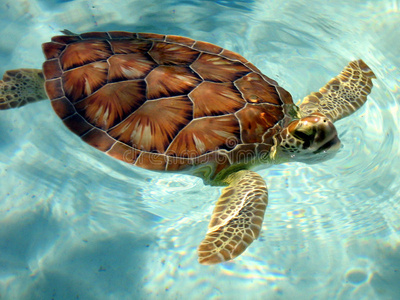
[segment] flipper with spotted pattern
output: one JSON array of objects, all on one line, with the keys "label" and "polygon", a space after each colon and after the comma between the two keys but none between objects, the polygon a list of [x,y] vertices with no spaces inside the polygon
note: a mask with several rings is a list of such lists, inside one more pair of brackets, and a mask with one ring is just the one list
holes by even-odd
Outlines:
[{"label": "flipper with spotted pattern", "polygon": [[207,233],[204,239],[198,249],[199,261],[201,264],[208,265],[216,264],[233,259],[245,251],[246,249],[259,235],[268,201],[268,193],[266,184],[262,177],[253,171],[244,170],[229,175],[226,181],[229,185],[223,191],[214,209]]},{"label": "flipper with spotted pattern", "polygon": [[3,76],[3,80],[0,80],[0,110],[2,110],[19,107],[29,103],[36,102],[42,100],[47,99],[46,93],[44,89],[44,77],[42,71],[38,69],[17,69],[15,70],[7,70]]},{"label": "flipper with spotted pattern", "polygon": [[373,86],[372,79],[377,77],[364,61],[360,59],[360,60],[350,62],[342,71],[339,75],[332,79],[323,87],[318,92],[314,92],[304,98],[300,106],[300,113],[302,118],[310,115],[313,113],[320,113],[328,117],[334,122],[351,114],[361,107],[366,102],[367,97],[370,93]]}]

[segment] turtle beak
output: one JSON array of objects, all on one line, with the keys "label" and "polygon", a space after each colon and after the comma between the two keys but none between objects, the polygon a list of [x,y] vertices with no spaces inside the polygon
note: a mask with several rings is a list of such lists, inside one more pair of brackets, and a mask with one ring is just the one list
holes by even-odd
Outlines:
[{"label": "turtle beak", "polygon": [[341,145],[340,139],[339,139],[337,135],[335,135],[332,139],[328,141],[313,152],[316,154],[326,151],[332,152],[336,152],[340,149]]}]

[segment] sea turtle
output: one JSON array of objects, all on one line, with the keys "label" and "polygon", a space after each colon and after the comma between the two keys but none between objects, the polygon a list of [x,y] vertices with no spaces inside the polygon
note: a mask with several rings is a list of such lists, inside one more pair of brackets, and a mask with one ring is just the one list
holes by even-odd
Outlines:
[{"label": "sea turtle", "polygon": [[363,105],[373,85],[371,79],[376,76],[362,60],[352,61],[340,73],[317,92],[306,96],[299,107],[295,106],[289,93],[240,55],[212,44],[180,36],[116,31],[76,34],[63,30],[64,35],[56,36],[42,46],[46,59],[42,70],[20,69],[7,71],[0,83],[0,109],[19,107],[48,97],[55,111],[69,129],[90,145],[117,159],[149,170],[181,172],[201,177],[207,185],[225,186],[212,214],[206,235],[198,248],[199,263],[216,264],[236,258],[259,236],[268,200],[267,186],[263,178],[250,168],[260,165],[266,166],[291,161],[310,163],[321,162],[333,157],[340,147],[340,142],[333,122],[351,114]]}]

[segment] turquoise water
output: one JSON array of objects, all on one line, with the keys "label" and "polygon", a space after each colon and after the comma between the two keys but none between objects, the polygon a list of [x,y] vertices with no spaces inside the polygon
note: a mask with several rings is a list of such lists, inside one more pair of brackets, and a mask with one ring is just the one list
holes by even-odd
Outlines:
[{"label": "turquoise water", "polygon": [[46,101],[0,113],[0,299],[400,299],[400,149],[399,145],[400,113],[400,58],[400,1],[375,1],[283,1],[162,1],[158,0],[122,1],[10,1],[0,0],[0,74],[9,69],[23,67],[40,67],[43,60],[40,45],[65,28],[75,32],[110,30],[139,31],[183,35],[217,44],[241,54],[288,90],[296,100],[318,89],[339,72],[349,60],[363,58],[378,76],[366,106],[352,116],[336,123],[344,147],[334,159],[315,165],[293,163],[276,166],[260,171],[269,186],[270,200],[261,236],[244,254],[231,263],[208,267],[197,264],[196,247],[204,236],[212,209],[221,189],[205,185],[197,178],[176,174],[160,174],[125,165],[90,147],[66,129]]}]

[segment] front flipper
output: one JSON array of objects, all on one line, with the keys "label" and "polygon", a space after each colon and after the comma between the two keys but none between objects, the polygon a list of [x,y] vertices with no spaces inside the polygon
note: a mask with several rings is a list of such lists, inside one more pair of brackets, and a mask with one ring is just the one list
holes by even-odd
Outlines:
[{"label": "front flipper", "polygon": [[15,70],[7,70],[3,76],[3,80],[0,80],[0,110],[14,108],[22,106],[28,103],[35,102],[41,100],[47,99],[46,93],[44,89],[44,77],[42,71],[38,69],[17,69]]},{"label": "front flipper", "polygon": [[304,98],[300,106],[300,111],[301,117],[305,117],[317,112],[326,116],[334,122],[351,114],[361,107],[366,102],[367,97],[370,93],[373,86],[372,79],[376,78],[372,70],[360,59],[360,60],[350,62],[339,75],[332,79],[323,87],[318,92],[314,92]]},{"label": "front flipper", "polygon": [[244,170],[231,174],[225,181],[230,185],[223,190],[221,195],[215,206],[206,236],[198,248],[199,262],[206,265],[221,263],[232,259],[243,253],[246,249],[259,235],[268,201],[268,193],[266,184],[260,175],[252,171]]}]

